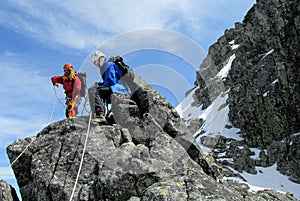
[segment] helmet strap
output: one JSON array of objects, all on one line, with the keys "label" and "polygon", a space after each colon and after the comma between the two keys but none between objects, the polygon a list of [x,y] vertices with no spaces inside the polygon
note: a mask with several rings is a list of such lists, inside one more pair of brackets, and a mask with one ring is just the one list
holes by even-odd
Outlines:
[{"label": "helmet strap", "polygon": [[103,56],[102,55],[99,59],[99,66],[102,67],[104,63],[105,57]]}]

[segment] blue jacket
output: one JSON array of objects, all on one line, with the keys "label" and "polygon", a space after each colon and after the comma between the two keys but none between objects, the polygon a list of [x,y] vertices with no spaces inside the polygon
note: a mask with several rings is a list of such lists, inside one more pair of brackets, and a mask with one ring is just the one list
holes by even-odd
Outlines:
[{"label": "blue jacket", "polygon": [[129,93],[129,89],[126,85],[122,80],[120,80],[123,75],[123,74],[119,68],[115,63],[111,62],[105,62],[102,67],[102,69],[104,73],[102,76],[103,81],[103,85],[111,88],[112,92],[117,93],[123,94],[127,94]]}]

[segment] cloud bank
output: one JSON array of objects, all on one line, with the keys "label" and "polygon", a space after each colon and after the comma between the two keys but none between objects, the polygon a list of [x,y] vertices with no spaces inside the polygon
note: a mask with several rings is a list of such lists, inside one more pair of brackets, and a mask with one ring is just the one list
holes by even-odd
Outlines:
[{"label": "cloud bank", "polygon": [[[5,25],[21,33],[29,35],[50,45],[56,44],[76,49],[88,49],[95,46],[98,41],[106,40],[112,36],[122,33],[138,29],[156,28],[177,31],[185,34],[194,39],[200,40],[207,37],[217,29],[220,24],[228,23],[228,19],[234,18],[241,10],[240,8],[250,7],[254,2],[254,0],[245,2],[238,0],[218,0],[213,1],[197,0],[189,0],[183,1],[171,0],[161,1],[157,0],[147,1],[132,0],[128,1],[112,0],[114,1],[102,1],[92,0],[86,1],[72,0],[60,1],[56,0],[48,1],[25,1],[19,0],[13,1],[3,0],[0,15],[0,24]],[[235,5],[236,9],[232,9],[230,5]],[[230,21],[230,25],[233,26],[234,22]]]}]

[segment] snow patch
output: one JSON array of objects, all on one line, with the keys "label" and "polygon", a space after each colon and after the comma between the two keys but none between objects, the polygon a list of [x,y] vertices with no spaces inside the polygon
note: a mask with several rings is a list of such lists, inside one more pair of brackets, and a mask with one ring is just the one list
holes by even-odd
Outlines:
[{"label": "snow patch", "polygon": [[279,82],[278,78],[277,80],[276,78],[272,83],[273,85]]},{"label": "snow patch", "polygon": [[300,199],[300,193],[299,188],[300,190],[300,185],[290,181],[287,176],[281,174],[276,170],[277,166],[277,164],[272,165],[274,166],[268,167],[256,167],[256,170],[259,172],[255,175],[244,172],[241,174],[246,180],[250,185],[263,188],[274,189],[281,192],[292,192],[297,199]]},{"label": "snow patch", "polygon": [[300,133],[294,133],[296,134],[292,134],[292,136],[299,136],[300,134]]},{"label": "snow patch", "polygon": [[261,58],[263,59],[274,52],[274,49],[271,49],[271,50],[264,54],[262,55],[265,55]]},{"label": "snow patch", "polygon": [[235,44],[235,40],[230,41],[229,43],[231,46],[232,50],[237,49],[239,46],[239,44]]},{"label": "snow patch", "polygon": [[269,91],[268,91],[264,93],[263,96],[266,97],[268,95]]},{"label": "snow patch", "polygon": [[[257,148],[250,148],[251,151],[255,153],[256,154],[250,157],[253,159],[258,160],[261,158],[259,157],[260,155],[261,150]],[[262,150],[266,153],[267,153],[267,150],[266,149]]]},{"label": "snow patch", "polygon": [[230,69],[231,69],[231,66],[233,61],[236,57],[234,53],[232,56],[230,56],[228,63],[224,66],[216,76],[216,77],[220,77],[222,78],[227,77],[228,74]]},{"label": "snow patch", "polygon": [[194,101],[194,100],[193,96],[195,92],[199,87],[196,87],[183,101],[176,106],[176,110],[180,116],[182,118],[187,122],[190,120],[197,118],[199,116],[199,112],[202,108],[202,105],[198,106],[200,107],[192,106],[192,104]]},{"label": "snow patch", "polygon": [[[197,133],[204,129],[205,133],[205,134],[201,136],[205,136],[209,134],[212,135],[219,135],[223,136],[227,138],[231,138],[233,139],[240,140],[242,139],[237,133],[241,130],[237,128],[234,128],[229,120],[228,114],[229,112],[229,106],[225,104],[228,97],[228,96],[227,92],[226,95],[219,95],[211,105],[205,110],[203,112],[199,117],[205,120],[205,122],[201,128],[197,131]],[[228,126],[231,128],[226,128]]]},{"label": "snow patch", "polygon": [[231,46],[232,50],[236,49],[240,46],[236,44],[237,45],[233,45]]}]

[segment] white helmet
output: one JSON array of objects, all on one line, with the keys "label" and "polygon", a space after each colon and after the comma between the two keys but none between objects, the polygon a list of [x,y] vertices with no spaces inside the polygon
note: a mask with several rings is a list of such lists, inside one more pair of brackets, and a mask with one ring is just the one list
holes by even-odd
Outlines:
[{"label": "white helmet", "polygon": [[[105,54],[103,54],[103,53],[99,51],[96,51],[92,54],[91,59],[92,63],[96,64],[94,65],[100,64],[102,67],[103,62],[105,59]],[[102,57],[103,57],[103,60],[102,58],[100,62],[100,58]]]}]

